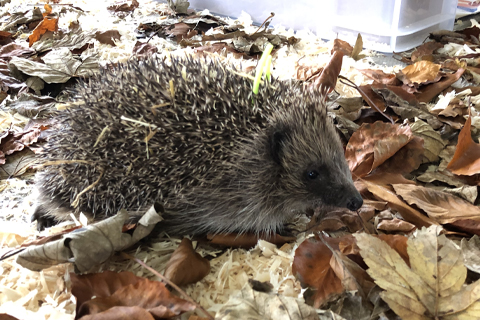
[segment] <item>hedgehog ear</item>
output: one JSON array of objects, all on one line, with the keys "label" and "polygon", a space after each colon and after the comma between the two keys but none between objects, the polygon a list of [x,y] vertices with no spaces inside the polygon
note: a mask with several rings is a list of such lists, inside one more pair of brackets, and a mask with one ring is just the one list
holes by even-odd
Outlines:
[{"label": "hedgehog ear", "polygon": [[282,146],[283,142],[285,139],[285,132],[283,131],[275,130],[271,135],[269,141],[270,147],[269,145],[270,153],[272,158],[277,164],[281,165],[281,158]]}]

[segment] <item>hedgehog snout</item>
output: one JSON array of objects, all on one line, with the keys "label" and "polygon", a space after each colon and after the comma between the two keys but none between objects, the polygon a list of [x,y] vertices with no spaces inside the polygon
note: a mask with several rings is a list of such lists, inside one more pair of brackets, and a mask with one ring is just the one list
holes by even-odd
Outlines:
[{"label": "hedgehog snout", "polygon": [[347,200],[347,204],[346,205],[347,209],[351,210],[352,211],[356,211],[362,207],[363,203],[363,199],[357,191],[357,194]]}]

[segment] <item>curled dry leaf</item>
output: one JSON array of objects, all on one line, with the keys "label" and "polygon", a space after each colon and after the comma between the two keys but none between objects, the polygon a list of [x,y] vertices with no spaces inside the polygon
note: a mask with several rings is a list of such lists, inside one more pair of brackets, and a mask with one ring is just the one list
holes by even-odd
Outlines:
[{"label": "curled dry leaf", "polygon": [[334,40],[333,45],[331,52],[332,56],[335,52],[339,52],[346,56],[351,56],[353,49],[353,47],[347,42],[338,38]]},{"label": "curled dry leaf", "polygon": [[291,297],[287,297],[277,294],[271,294],[254,291],[247,283],[238,294],[231,297],[223,307],[217,313],[215,319],[228,320],[248,319],[251,320],[319,320],[316,310],[312,307],[307,305],[302,299],[298,299]]},{"label": "curled dry leaf", "polygon": [[418,231],[415,238],[407,239],[407,249],[410,260],[411,268],[406,264],[394,250],[384,242],[377,238],[366,234],[356,234],[357,244],[360,248],[360,253],[369,268],[367,272],[384,291],[381,295],[382,299],[391,307],[393,311],[403,319],[423,320],[432,319],[443,319],[447,320],[460,319],[474,319],[480,317],[480,280],[464,287],[467,271],[463,263],[463,257],[460,249],[443,235],[437,236],[441,228],[434,226]]},{"label": "curled dry leaf", "polygon": [[378,121],[372,124],[363,124],[351,137],[346,148],[345,156],[349,165],[351,171],[354,177],[363,177],[379,166],[392,156],[413,139],[413,135],[409,127]]},{"label": "curled dry leaf", "polygon": [[150,314],[152,319],[167,318],[173,317],[185,312],[194,310],[195,306],[193,303],[186,301],[171,294],[163,283],[138,277],[129,272],[117,273],[109,271],[100,274],[78,275],[71,274],[72,282],[72,293],[78,298],[77,305],[76,320],[88,315],[93,315],[104,316],[106,320],[108,315],[112,319],[123,318],[122,315],[129,314],[129,318],[138,319],[143,319]]},{"label": "curled dry leaf", "polygon": [[425,211],[430,217],[443,224],[447,223],[451,223],[461,219],[465,219],[480,220],[480,208],[452,194],[432,189],[414,185],[394,184],[393,186],[396,193],[402,197],[405,201],[412,205],[413,204]]},{"label": "curled dry leaf", "polygon": [[362,52],[363,46],[363,40],[361,35],[360,32],[357,36],[357,38],[351,54],[350,57],[356,61],[365,57],[364,55],[360,55],[361,50]]},{"label": "curled dry leaf", "polygon": [[29,247],[18,256],[16,261],[22,266],[31,270],[38,271],[54,265],[73,261],[76,268],[79,272],[87,272],[106,261],[115,251],[120,251],[134,244],[149,234],[153,229],[157,222],[161,221],[161,217],[152,206],[141,218],[133,234],[126,233],[122,233],[122,229],[125,222],[129,218],[128,214],[125,210],[121,210],[118,214],[112,217],[78,230],[73,233],[64,235],[62,239],[40,245]]},{"label": "curled dry leaf", "polygon": [[480,145],[474,142],[471,136],[471,117],[469,117],[464,127],[459,134],[458,141],[453,158],[447,165],[447,169],[455,174],[462,175],[472,175],[480,173]]},{"label": "curled dry leaf", "polygon": [[210,262],[194,250],[190,239],[184,238],[177,249],[173,253],[165,268],[164,276],[178,286],[182,286],[200,281],[202,279],[210,272]]},{"label": "curled dry leaf", "polygon": [[334,90],[336,85],[338,76],[341,70],[343,58],[343,54],[338,51],[334,52],[332,57],[328,64],[325,66],[321,74],[314,83],[314,87],[322,88],[322,92],[329,93]]}]

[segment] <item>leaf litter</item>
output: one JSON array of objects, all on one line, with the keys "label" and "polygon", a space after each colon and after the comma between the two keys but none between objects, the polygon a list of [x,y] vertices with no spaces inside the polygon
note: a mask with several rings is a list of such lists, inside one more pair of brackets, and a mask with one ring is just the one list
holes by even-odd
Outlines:
[{"label": "leaf litter", "polygon": [[[379,66],[374,61],[380,54],[362,48],[361,34],[353,45],[339,39],[325,43],[309,32],[267,27],[272,15],[262,27],[253,26],[250,17],[244,13],[236,20],[217,17],[206,11],[195,13],[188,9],[188,1],[171,1],[170,6],[149,1],[108,1],[102,6],[86,0],[77,3],[31,7],[21,0],[0,8],[1,24],[0,33],[0,146],[6,163],[1,165],[0,198],[2,252],[21,246],[37,249],[72,236],[72,224],[57,225],[42,234],[57,234],[32,243],[36,234],[27,222],[35,197],[31,185],[34,162],[30,158],[48,136],[48,127],[26,127],[30,119],[37,116],[48,117],[55,110],[67,107],[61,93],[79,78],[92,76],[99,68],[126,61],[132,56],[191,54],[211,56],[234,64],[245,73],[255,68],[258,57],[267,41],[275,45],[272,75],[283,79],[297,79],[311,86],[323,86],[330,96],[329,110],[343,138],[347,159],[366,204],[357,213],[329,210],[315,212],[310,221],[301,218],[298,229],[318,232],[312,237],[306,232],[293,237],[274,238],[231,235],[216,237],[205,243],[184,239],[181,247],[174,238],[136,249],[133,254],[183,284],[205,277],[194,284],[186,285],[186,292],[209,311],[223,318],[234,315],[282,319],[280,304],[290,310],[301,310],[299,319],[331,318],[323,312],[314,312],[302,302],[329,309],[335,318],[356,319],[384,317],[392,310],[402,317],[450,319],[476,316],[476,282],[464,276],[466,268],[478,274],[478,238],[468,236],[480,233],[477,190],[480,182],[476,152],[480,123],[478,26],[457,32],[434,32],[427,42],[398,58],[405,65]],[[0,313],[7,312],[19,318],[73,319],[75,303],[70,290],[72,264],[54,265],[40,272],[28,271],[9,258],[0,264]],[[160,280],[138,265],[126,261],[107,250],[99,259],[84,265],[83,270],[130,270],[138,277]],[[122,299],[114,295],[106,305],[117,306],[101,312],[137,312],[148,318],[156,307],[139,297],[134,306],[117,304]],[[131,235],[138,226],[121,227],[120,221],[116,236],[101,241],[87,233],[85,238],[100,243]],[[270,283],[272,292],[260,294],[245,284],[251,280]],[[146,279],[141,284],[118,292],[125,295],[152,290]],[[394,249],[399,255],[378,270],[378,258],[395,257]],[[390,286],[406,276],[408,281],[402,283],[402,289]],[[224,249],[217,247],[237,245],[250,249]],[[197,276],[187,271],[202,265]],[[304,262],[314,258],[317,270]],[[372,249],[380,250],[374,257],[365,252]],[[461,242],[462,250],[449,239]],[[81,255],[90,249],[77,249]],[[304,292],[300,284],[311,287]],[[77,257],[78,264],[88,261]],[[448,266],[454,271],[442,273]],[[327,231],[332,238],[319,234]],[[187,320],[191,311],[181,316]],[[384,274],[393,267],[394,273]],[[110,286],[117,280],[107,280]]]}]

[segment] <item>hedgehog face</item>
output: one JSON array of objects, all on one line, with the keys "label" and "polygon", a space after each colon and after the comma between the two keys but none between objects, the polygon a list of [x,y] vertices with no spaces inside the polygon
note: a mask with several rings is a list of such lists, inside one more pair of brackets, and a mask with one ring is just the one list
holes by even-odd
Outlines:
[{"label": "hedgehog face", "polygon": [[343,207],[355,211],[359,209],[363,203],[361,196],[354,186],[348,166],[345,159],[343,149],[334,127],[330,120],[324,114],[297,114],[293,112],[282,119],[286,120],[278,124],[270,135],[270,150],[271,158],[277,167],[279,174],[276,183],[278,187],[284,190],[285,198],[280,200],[284,203],[284,210],[304,210],[308,208],[315,208],[324,206]]}]

